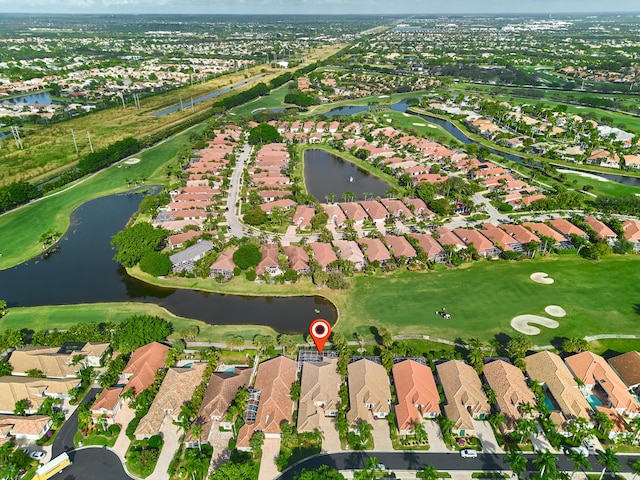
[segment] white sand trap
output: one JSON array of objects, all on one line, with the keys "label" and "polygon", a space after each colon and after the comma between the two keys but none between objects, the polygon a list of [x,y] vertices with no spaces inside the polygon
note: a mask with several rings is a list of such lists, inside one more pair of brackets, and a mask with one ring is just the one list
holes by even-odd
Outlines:
[{"label": "white sand trap", "polygon": [[542,284],[553,284],[554,282],[553,278],[548,277],[548,274],[544,272],[536,272],[532,274],[531,273],[530,277],[534,282]]},{"label": "white sand trap", "polygon": [[138,158],[131,158],[123,162],[126,164],[131,165],[135,164],[140,163],[141,160]]},{"label": "white sand trap", "polygon": [[392,122],[392,119],[387,119],[386,121],[390,123]]},{"label": "white sand trap", "polygon": [[426,124],[422,123],[414,123],[411,125],[416,126],[426,126]]},{"label": "white sand trap", "polygon": [[389,98],[389,95],[381,95],[379,96],[377,97],[379,98]]},{"label": "white sand trap", "polygon": [[428,127],[431,128],[436,129],[438,128],[437,125],[433,124],[429,123],[431,124],[428,124]]},{"label": "white sand trap", "polygon": [[550,315],[556,317],[565,317],[567,313],[562,307],[555,305],[550,305],[546,307],[545,308],[545,312]]},{"label": "white sand trap", "polygon": [[537,324],[552,329],[558,328],[559,324],[557,321],[536,315],[527,314],[514,317],[511,322],[511,326],[517,331],[526,335],[536,335],[540,333],[540,329],[530,325],[530,323]]},{"label": "white sand trap", "polygon": [[611,182],[608,179],[597,175],[584,172],[566,169],[558,169],[557,171],[561,173],[568,173],[575,174],[582,177],[597,180],[603,182]]}]

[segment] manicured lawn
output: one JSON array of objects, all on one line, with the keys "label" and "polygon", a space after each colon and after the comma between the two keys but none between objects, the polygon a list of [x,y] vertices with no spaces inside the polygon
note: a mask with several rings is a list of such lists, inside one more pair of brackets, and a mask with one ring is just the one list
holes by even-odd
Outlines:
[{"label": "manicured lawn", "polygon": [[599,195],[618,196],[634,195],[640,192],[640,188],[611,181],[606,182],[595,179],[584,177],[577,174],[566,173],[569,183],[572,184],[573,180],[576,180],[575,188],[579,189],[586,185],[590,185],[595,188],[589,192]]},{"label": "manicured lawn", "polygon": [[129,189],[128,181],[145,177],[147,184],[164,182],[164,166],[176,157],[181,150],[189,147],[188,135],[205,127],[200,125],[137,155],[142,160],[138,164],[128,165],[116,164],[94,175],[74,183],[72,188],[67,187],[59,193],[54,193],[38,201],[0,216],[0,244],[1,248],[0,269],[11,267],[35,256],[42,251],[39,239],[41,234],[52,228],[62,233],[68,228],[72,211],[88,200]]},{"label": "manicured lawn", "polygon": [[[640,351],[640,339],[604,339],[591,342],[591,350],[595,353],[603,356],[606,358],[610,358],[619,354],[634,350]],[[639,330],[627,332],[630,334],[640,334]]]},{"label": "manicured lawn", "polygon": [[[595,335],[601,333],[637,333],[640,319],[637,310],[637,285],[640,278],[640,257],[614,257],[595,263],[571,256],[518,262],[498,261],[494,262],[482,261],[464,268],[439,272],[417,273],[406,272],[388,276],[355,278],[348,296],[337,299],[341,319],[335,329],[349,336],[356,331],[371,338],[371,327],[385,326],[392,334],[421,334],[448,339],[476,337],[485,341],[503,333],[513,337],[517,332],[510,327],[511,318],[522,313],[546,316],[544,309],[547,305],[559,305],[567,311],[567,317],[559,319],[560,327],[554,330],[542,328],[540,334],[532,337],[534,344],[549,344],[554,337]],[[529,277],[533,272],[547,272],[556,282],[552,285],[535,284]],[[445,320],[433,313],[443,307],[452,315],[452,320]]]},{"label": "manicured lawn", "polygon": [[419,136],[429,138],[439,142],[448,144],[461,149],[463,146],[460,141],[441,127],[427,121],[420,117],[406,113],[390,110],[382,112],[382,120],[390,119],[389,125],[406,132],[413,130],[417,131]]}]

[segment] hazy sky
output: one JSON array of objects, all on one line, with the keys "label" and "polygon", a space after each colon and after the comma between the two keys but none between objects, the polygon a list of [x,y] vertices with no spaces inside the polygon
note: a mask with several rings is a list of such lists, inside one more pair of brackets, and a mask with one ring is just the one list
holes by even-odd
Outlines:
[{"label": "hazy sky", "polygon": [[254,14],[258,13],[323,14],[393,14],[416,13],[427,14],[452,13],[566,13],[623,12],[640,12],[640,2],[636,0],[474,0],[358,0],[19,0],[0,0],[0,12],[93,13],[183,13]]}]

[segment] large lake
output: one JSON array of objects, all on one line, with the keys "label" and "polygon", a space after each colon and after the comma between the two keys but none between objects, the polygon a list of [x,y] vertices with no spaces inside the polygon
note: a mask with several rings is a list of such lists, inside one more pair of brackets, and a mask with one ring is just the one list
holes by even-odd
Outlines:
[{"label": "large lake", "polygon": [[132,194],[121,194],[89,201],[77,209],[72,215],[71,226],[59,243],[60,251],[45,258],[40,256],[20,265],[0,272],[0,298],[7,300],[8,307],[75,304],[105,302],[136,302],[155,303],[180,316],[201,320],[210,324],[252,324],[269,326],[280,332],[289,333],[306,333],[311,321],[319,316],[334,324],[337,317],[335,307],[327,300],[320,296],[298,297],[253,297],[216,294],[190,290],[157,287],[130,277],[113,259],[114,252],[110,245],[110,238],[125,226],[126,222],[137,209],[143,196]]},{"label": "large lake", "polygon": [[353,192],[359,199],[364,199],[364,193],[368,193],[369,197],[384,196],[385,192],[393,187],[368,172],[345,160],[324,150],[307,150],[304,154],[304,175],[307,191],[321,202],[325,202],[331,194],[335,195],[335,200],[340,201],[344,192]]}]

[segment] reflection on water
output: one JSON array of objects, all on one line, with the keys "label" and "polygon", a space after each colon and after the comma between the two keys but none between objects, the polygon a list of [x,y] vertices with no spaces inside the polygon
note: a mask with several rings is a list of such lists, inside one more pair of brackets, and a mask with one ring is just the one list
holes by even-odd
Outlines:
[{"label": "reflection on water", "polygon": [[[125,226],[127,221],[137,209],[142,195],[114,195],[87,202],[73,213],[71,225],[59,243],[60,251],[46,257],[40,256],[8,270],[0,271],[0,298],[5,299],[9,307],[133,301],[157,304],[180,316],[197,319],[213,324],[253,324],[270,326],[280,332],[295,333],[307,333],[309,323],[319,315],[334,323],[337,315],[334,306],[322,297],[247,297],[159,287],[132,278],[113,259],[114,252],[110,245],[110,238]],[[320,314],[315,314],[315,309],[320,310]]]}]

